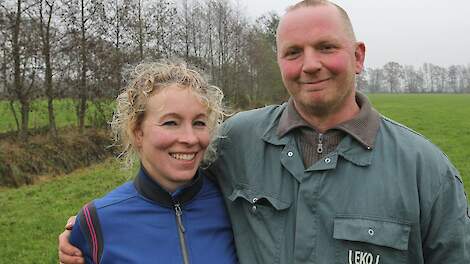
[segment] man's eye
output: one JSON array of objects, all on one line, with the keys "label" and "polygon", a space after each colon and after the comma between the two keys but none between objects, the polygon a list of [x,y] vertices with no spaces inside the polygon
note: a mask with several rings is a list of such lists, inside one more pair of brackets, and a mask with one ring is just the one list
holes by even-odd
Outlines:
[{"label": "man's eye", "polygon": [[294,49],[286,51],[284,56],[287,58],[295,58],[299,56],[300,52],[300,51],[296,49]]},{"label": "man's eye", "polygon": [[298,53],[298,51],[296,50],[292,50],[287,52],[286,51],[286,55],[293,55]]},{"label": "man's eye", "polygon": [[328,52],[334,50],[336,47],[333,45],[322,45],[320,48],[320,50]]}]

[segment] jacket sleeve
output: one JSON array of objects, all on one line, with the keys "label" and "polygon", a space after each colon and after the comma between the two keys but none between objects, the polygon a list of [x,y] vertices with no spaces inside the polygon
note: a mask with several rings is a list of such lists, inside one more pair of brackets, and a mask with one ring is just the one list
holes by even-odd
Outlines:
[{"label": "jacket sleeve", "polygon": [[93,262],[91,257],[91,253],[89,249],[90,247],[84,235],[81,230],[81,227],[79,217],[77,217],[74,225],[72,231],[69,241],[71,244],[80,249],[85,259],[85,263],[88,264],[93,264]]},{"label": "jacket sleeve", "polygon": [[439,264],[443,263],[466,264],[470,264],[470,214],[462,180],[455,172],[453,175],[446,175],[447,181],[442,184],[436,195],[429,213],[423,216],[428,224],[425,230],[421,230],[423,237],[423,253],[426,264]]}]

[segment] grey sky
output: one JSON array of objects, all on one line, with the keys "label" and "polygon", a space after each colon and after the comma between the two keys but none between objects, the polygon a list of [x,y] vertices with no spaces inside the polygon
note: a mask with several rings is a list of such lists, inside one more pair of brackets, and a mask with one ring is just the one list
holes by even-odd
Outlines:
[{"label": "grey sky", "polygon": [[[411,0],[407,1],[381,0],[336,0],[335,2],[344,8],[350,15],[358,40],[364,41],[367,49],[366,62],[366,67],[380,67],[390,61],[395,61],[401,64],[419,66],[426,62],[446,67],[453,64],[466,65],[470,64],[470,0]],[[255,17],[272,10],[282,14],[286,6],[299,2],[295,0],[239,0],[240,5],[245,8],[250,16]]]}]

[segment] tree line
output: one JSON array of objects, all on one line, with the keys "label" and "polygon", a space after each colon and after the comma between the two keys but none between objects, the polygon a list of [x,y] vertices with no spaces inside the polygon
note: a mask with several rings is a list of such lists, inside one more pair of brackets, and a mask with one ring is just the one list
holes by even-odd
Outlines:
[{"label": "tree line", "polygon": [[[83,130],[88,105],[94,104],[99,110],[104,98],[114,98],[126,83],[126,77],[131,68],[142,61],[152,61],[164,58],[181,58],[205,71],[212,83],[223,89],[230,104],[236,108],[253,107],[287,99],[276,62],[275,32],[280,16],[275,13],[268,13],[252,21],[235,1],[229,0],[30,0],[2,0],[0,6],[0,98],[9,102],[21,137],[27,139],[29,115],[32,101],[38,98],[47,99],[48,105],[49,129],[52,135],[57,136],[57,128],[54,111],[54,98],[74,98],[79,130]],[[391,62],[379,69],[368,69],[356,79],[360,90],[374,92],[470,92],[470,66],[452,66],[447,69],[428,63],[418,69]],[[19,104],[19,112],[15,111],[14,102]]]},{"label": "tree line", "polygon": [[416,93],[470,93],[470,64],[466,66],[462,65],[452,65],[447,68],[429,63],[425,63],[420,67],[416,67],[408,65],[402,65],[396,62],[388,62],[381,68],[368,68],[361,73],[357,78],[357,85],[359,89],[368,92],[386,92],[395,93],[399,92]]},{"label": "tree line", "polygon": [[182,0],[177,2],[169,0],[7,0],[0,3],[0,80],[0,96],[4,99],[19,103],[18,128],[23,138],[27,136],[29,114],[32,100],[45,97],[48,101],[49,127],[52,133],[56,134],[53,99],[66,97],[75,99],[78,127],[83,130],[87,108],[90,102],[99,104],[100,99],[115,97],[126,82],[126,72],[141,61],[152,61],[164,58],[181,58],[199,67],[209,75],[212,83],[223,88],[232,105],[247,107],[257,103],[271,102],[285,96],[275,62],[275,48],[274,33],[279,18],[277,14],[268,14],[259,18],[253,24],[238,6],[227,0]]}]

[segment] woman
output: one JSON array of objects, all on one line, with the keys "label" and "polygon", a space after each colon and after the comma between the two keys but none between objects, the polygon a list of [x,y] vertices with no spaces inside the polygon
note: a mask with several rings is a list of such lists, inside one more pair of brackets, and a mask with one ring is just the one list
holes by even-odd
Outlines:
[{"label": "woman", "polygon": [[81,250],[87,263],[237,263],[231,227],[220,192],[215,184],[209,180],[199,168],[201,162],[212,156],[214,152],[210,144],[223,117],[222,92],[216,87],[208,85],[201,75],[182,64],[171,64],[155,63],[136,67],[135,78],[117,99],[117,109],[113,118],[112,129],[115,134],[115,140],[123,146],[122,157],[131,165],[134,155],[139,158],[141,167],[133,182],[128,182],[84,207],[78,216],[69,241]]}]

